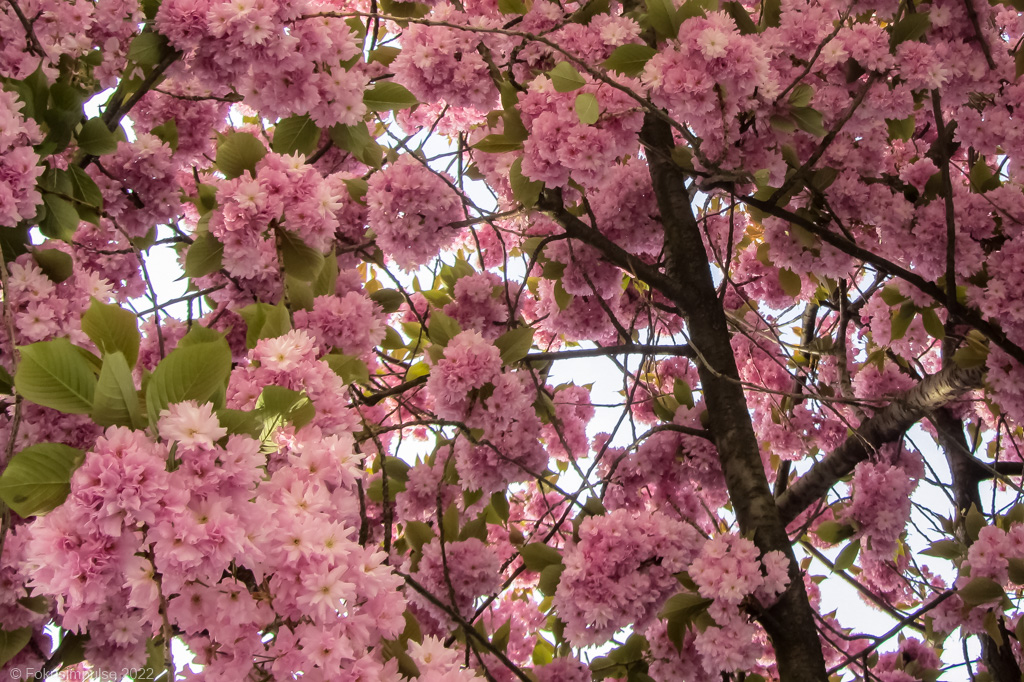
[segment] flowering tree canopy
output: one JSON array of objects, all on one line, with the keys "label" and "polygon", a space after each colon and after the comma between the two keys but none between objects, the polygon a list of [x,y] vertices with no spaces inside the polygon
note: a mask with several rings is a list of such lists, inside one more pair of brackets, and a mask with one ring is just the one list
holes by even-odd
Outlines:
[{"label": "flowering tree canopy", "polygon": [[[30,671],[125,674],[135,679],[573,682],[605,679],[642,681],[1021,680],[1024,576],[1024,454],[1024,178],[1015,167],[1024,160],[1024,2],[1015,0],[427,0],[0,0],[0,401],[0,671],[15,680]],[[880,618],[849,622],[828,592],[843,580]],[[154,259],[173,248],[187,288],[181,295]],[[598,367],[602,386],[581,379],[581,357]]]}]

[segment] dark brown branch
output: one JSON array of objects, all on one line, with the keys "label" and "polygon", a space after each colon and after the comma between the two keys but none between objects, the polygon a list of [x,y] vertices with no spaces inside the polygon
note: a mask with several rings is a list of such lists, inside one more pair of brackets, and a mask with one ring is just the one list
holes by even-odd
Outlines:
[{"label": "dark brown branch", "polygon": [[[881,272],[904,280],[944,305],[947,303],[945,291],[934,283],[858,245],[841,235],[836,234],[812,221],[787,209],[751,196],[742,196],[742,201],[771,215],[782,218],[807,230],[841,251],[871,265]],[[963,323],[980,331],[1002,350],[1019,362],[1024,363],[1024,349],[1010,341],[998,323],[986,319],[978,312],[958,302],[947,307],[949,313]]]},{"label": "dark brown branch", "polygon": [[[646,115],[640,138],[647,152],[649,169],[665,235],[666,276],[656,272],[658,282],[669,281],[663,285],[648,282],[669,294],[685,318],[691,344],[698,359],[698,371],[710,421],[710,427],[740,531],[751,537],[762,553],[779,550],[789,559],[790,585],[777,602],[758,617],[774,647],[780,678],[789,682],[823,682],[827,679],[816,623],[804,587],[803,579],[765,474],[732,348],[728,320],[715,287],[707,254],[686,186],[687,176],[670,158],[674,145],[671,128],[658,117]],[[636,273],[646,280],[645,272]],[[644,271],[652,269],[643,263]]]},{"label": "dark brown branch", "polygon": [[[957,516],[963,540],[969,545],[973,542],[964,529],[965,514],[972,506],[978,510],[983,506],[978,485],[984,474],[983,466],[973,457],[964,434],[962,421],[956,418],[949,409],[943,408],[935,411],[930,418],[937,430],[938,441],[944,452],[951,472],[954,500],[957,507]],[[999,645],[987,632],[979,635],[982,647],[982,658],[996,682],[1020,682],[1021,670],[1010,648],[1004,622],[1001,617],[996,624],[1003,633],[1003,646]]]},{"label": "dark brown branch", "polygon": [[878,447],[899,437],[912,425],[926,415],[958,398],[967,392],[981,387],[983,372],[981,367],[966,369],[951,365],[935,374],[927,377],[865,422],[838,448],[812,467],[779,498],[778,505],[782,518],[787,525],[809,506],[822,497],[842,478],[852,472],[856,464],[867,459]]},{"label": "dark brown branch", "polygon": [[25,31],[28,50],[44,60],[46,54],[40,42],[35,34],[33,25],[23,12],[15,0],[7,0]]},{"label": "dark brown branch", "polygon": [[682,356],[691,358],[695,357],[691,348],[688,344],[663,346],[662,345],[626,344],[594,347],[593,348],[573,349],[558,351],[530,353],[522,359],[527,362],[540,362],[570,359],[598,357],[623,354],[637,354]]}]

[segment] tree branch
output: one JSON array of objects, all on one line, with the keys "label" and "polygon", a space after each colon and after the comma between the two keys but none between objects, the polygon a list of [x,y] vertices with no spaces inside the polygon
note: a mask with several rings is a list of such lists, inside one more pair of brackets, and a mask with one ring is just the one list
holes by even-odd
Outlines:
[{"label": "tree branch", "polygon": [[790,487],[778,500],[778,506],[782,519],[787,525],[813,503],[824,496],[842,478],[852,472],[856,464],[867,459],[874,450],[902,435],[904,431],[924,416],[958,398],[965,393],[982,385],[983,369],[979,367],[966,369],[951,365],[935,374],[927,377],[866,421],[842,445],[816,464]]}]

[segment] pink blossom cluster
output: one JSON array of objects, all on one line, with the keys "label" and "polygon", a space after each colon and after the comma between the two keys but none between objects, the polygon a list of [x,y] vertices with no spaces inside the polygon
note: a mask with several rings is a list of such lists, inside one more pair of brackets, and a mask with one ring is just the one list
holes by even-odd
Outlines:
[{"label": "pink blossom cluster", "polygon": [[595,409],[592,404],[590,391],[585,387],[571,384],[551,391],[553,396],[554,414],[549,423],[544,425],[542,431],[549,453],[556,458],[577,459],[585,457],[589,452],[590,444],[586,429],[595,414]]},{"label": "pink blossom cluster", "polygon": [[456,621],[445,611],[449,610],[468,620],[472,619],[477,598],[497,591],[501,580],[500,563],[498,558],[489,547],[475,537],[457,541],[446,541],[442,550],[440,540],[436,538],[424,547],[414,575],[418,583],[446,606],[442,609],[418,592],[410,590],[407,594],[410,603],[421,615],[421,623],[437,633],[443,632]]},{"label": "pink blossom cluster", "polygon": [[42,198],[36,188],[36,180],[45,170],[39,163],[39,157],[31,147],[42,140],[42,133],[34,121],[25,119],[21,113],[23,103],[19,102],[15,93],[0,89],[0,225],[12,227],[22,221],[34,217]]},{"label": "pink blossom cluster", "polygon": [[[911,494],[917,486],[917,478],[922,473],[899,465],[880,462],[862,462],[855,467],[853,481],[853,502],[846,512],[846,518],[856,521],[859,526],[859,532],[867,539],[870,552],[883,559],[891,559],[898,539],[909,519],[911,508]],[[919,454],[916,462],[923,469]]]},{"label": "pink blossom cluster", "polygon": [[312,310],[298,310],[294,314],[296,328],[306,329],[315,337],[321,350],[328,351],[333,348],[347,355],[362,356],[368,354],[385,336],[384,316],[379,306],[360,291],[351,291],[341,296],[320,296],[315,298]]},{"label": "pink blossom cluster", "polygon": [[409,654],[419,671],[417,679],[426,682],[461,682],[480,679],[472,670],[462,667],[459,654],[456,650],[446,647],[442,639],[427,634],[421,642],[409,641]]},{"label": "pink blossom cluster", "polygon": [[566,546],[563,557],[565,566],[553,602],[561,619],[566,622],[565,637],[575,646],[585,646],[605,641],[618,630],[629,625],[644,629],[664,602],[680,586],[673,574],[687,569],[699,551],[703,539],[695,528],[658,511],[644,513],[616,510],[605,515],[585,518],[579,529],[579,541]]},{"label": "pink blossom cluster", "polygon": [[909,637],[901,640],[897,651],[883,654],[879,657],[878,661],[872,668],[872,674],[877,676],[883,682],[909,682],[933,675],[939,674],[943,666],[938,654],[930,645],[914,637]]},{"label": "pink blossom cluster", "polygon": [[[209,232],[224,245],[223,267],[230,274],[244,278],[256,278],[268,271],[278,272],[278,240],[299,238],[306,246],[322,252],[328,249],[339,226],[337,214],[350,199],[341,176],[335,175],[324,177],[300,157],[269,153],[257,164],[255,177],[245,174],[236,178],[217,182],[217,206],[208,223]],[[278,230],[286,230],[292,237],[279,235]]]},{"label": "pink blossom cluster", "polygon": [[501,490],[510,483],[537,479],[542,473],[550,455],[540,443],[541,422],[533,405],[536,398],[536,388],[527,372],[505,372],[494,378],[490,394],[473,405],[465,421],[469,428],[483,430],[483,439],[477,444],[463,437],[456,441],[455,456],[462,483],[467,490],[480,490],[489,493]]},{"label": "pink blossom cluster", "polygon": [[967,562],[970,567],[970,579],[981,577],[988,577],[1001,584],[1010,585],[1008,561],[1024,559],[1024,524],[1013,524],[1007,531],[995,526],[984,526],[980,531],[978,539],[969,546]]},{"label": "pink blossom cluster", "polygon": [[[481,51],[501,47],[493,40],[483,41],[484,33],[412,24],[405,28],[401,36],[402,51],[392,64],[396,82],[402,83],[419,99],[426,102],[444,101],[455,107],[476,109],[482,112],[490,111],[498,102],[498,94]],[[450,5],[441,5],[431,14],[431,20],[484,28],[497,23],[454,10]]]},{"label": "pink blossom cluster", "polygon": [[[383,670],[383,661],[371,651],[380,637],[393,637],[403,626],[404,601],[397,591],[399,581],[382,562],[384,555],[356,544],[351,524],[357,470],[350,436],[326,434],[312,425],[282,441],[278,467],[268,479],[259,441],[243,436],[227,436],[210,406],[188,402],[169,406],[156,426],[164,442],[154,442],[142,432],[111,426],[73,476],[68,502],[18,533],[28,532],[24,568],[36,593],[58,597],[58,622],[66,629],[91,633],[87,654],[93,665],[136,666],[144,664],[148,634],[161,631],[164,602],[169,623],[181,630],[209,679],[227,679],[256,663],[278,673],[306,668],[317,679],[330,679],[330,671],[344,665],[369,673]],[[286,620],[271,640],[260,636],[277,617]]]},{"label": "pink blossom cluster", "polygon": [[[528,91],[520,94],[518,106],[523,122],[530,134],[524,144],[522,171],[527,178],[541,181],[552,187],[567,187],[571,180],[585,186],[599,184],[619,159],[637,153],[637,137],[642,121],[642,115],[637,109],[636,101],[624,93],[605,84],[588,84],[573,92],[558,93],[548,77],[538,77],[531,82]],[[595,97],[601,110],[597,123],[587,124],[564,112],[574,112],[576,96],[587,93]]]},{"label": "pink blossom cluster", "polygon": [[80,327],[81,314],[90,306],[91,297],[106,303],[111,297],[111,285],[100,276],[80,269],[69,278],[56,283],[45,275],[31,255],[24,255],[9,264],[10,278],[7,294],[18,342],[25,343],[47,340],[62,336],[70,336],[73,341],[86,345],[91,343]]},{"label": "pink blossom cluster", "polygon": [[344,380],[333,371],[327,363],[319,360],[316,340],[303,330],[293,330],[279,337],[260,340],[249,355],[249,364],[240,366],[233,371],[227,392],[228,406],[237,409],[252,409],[265,386],[273,385],[305,393],[315,407],[316,413],[311,425],[321,428],[326,435],[339,435],[358,430],[358,416],[347,405]]},{"label": "pink blossom cluster", "polygon": [[649,169],[641,159],[633,157],[623,164],[609,168],[609,173],[595,189],[591,204],[600,231],[630,253],[654,256],[661,250],[664,236],[659,220],[660,214],[651,184]]},{"label": "pink blossom cluster", "polygon": [[[667,506],[677,509],[682,517],[693,520],[703,527],[711,522],[704,508],[714,508],[724,500],[726,495],[725,483],[718,460],[716,447],[709,441],[700,437],[662,432],[647,438],[634,452],[623,452],[615,448],[610,449],[613,457],[606,457],[601,468],[608,468],[606,475],[609,483],[604,502],[609,509],[621,508],[633,510],[663,509]],[[680,425],[690,426],[680,414]]]},{"label": "pink blossom cluster", "polygon": [[433,398],[436,413],[442,418],[456,420],[464,419],[473,402],[472,393],[497,380],[501,373],[502,365],[498,348],[483,338],[480,333],[473,331],[463,331],[451,339],[445,347],[443,357],[433,365],[427,384],[427,391]]},{"label": "pink blossom cluster", "polygon": [[759,558],[759,551],[752,541],[730,534],[721,534],[707,541],[689,568],[689,575],[697,585],[701,595],[715,600],[721,604],[735,607],[749,595],[755,595],[768,607],[789,585],[788,560],[780,551],[772,551]]},{"label": "pink blossom cluster", "polygon": [[411,270],[427,262],[455,242],[459,235],[459,229],[450,226],[463,218],[459,197],[443,177],[409,155],[403,155],[399,159],[371,177],[365,199],[369,209],[368,224],[375,233],[381,250],[404,270]]},{"label": "pink blossom cluster", "polygon": [[[503,333],[509,317],[508,307],[505,301],[505,291],[500,277],[493,272],[481,272],[459,278],[455,283],[453,301],[444,306],[443,311],[458,322],[462,329],[478,331],[487,341],[493,341]],[[508,292],[514,297],[514,293]]]},{"label": "pink blossom cluster", "polygon": [[[709,12],[707,18],[694,17],[681,23],[677,43],[673,42],[647,62],[642,75],[642,81],[656,105],[666,108],[677,119],[686,123],[702,138],[702,151],[711,159],[725,152],[724,147],[739,134],[737,117],[740,113],[758,108],[761,97],[770,100],[781,89],[770,67],[768,55],[754,35],[740,35],[732,18],[725,11]],[[725,88],[718,86],[727,83]]]},{"label": "pink blossom cluster", "polygon": [[102,234],[108,240],[116,242],[120,233],[130,238],[143,237],[156,225],[174,221],[182,212],[177,175],[180,165],[168,144],[155,135],[140,130],[133,141],[120,141],[116,153],[104,157],[102,165],[106,173],[100,171],[98,166],[90,166],[89,173],[103,193],[105,211],[110,222],[101,222]]},{"label": "pink blossom cluster", "polygon": [[316,15],[333,7],[319,1],[283,2],[276,0],[245,0],[238,2],[223,0],[171,0],[161,5],[156,17],[156,28],[170,40],[173,47],[185,53],[189,68],[202,84],[218,92],[232,86],[246,97],[246,102],[271,120],[307,112],[319,126],[359,123],[366,111],[362,96],[369,80],[365,67],[359,64],[346,68],[342,65],[360,55],[358,41],[343,19]]}]

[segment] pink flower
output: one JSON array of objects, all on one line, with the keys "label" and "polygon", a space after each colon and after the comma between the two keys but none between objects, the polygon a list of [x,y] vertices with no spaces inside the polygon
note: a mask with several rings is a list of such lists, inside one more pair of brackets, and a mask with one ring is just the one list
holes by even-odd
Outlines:
[{"label": "pink flower", "polygon": [[183,446],[198,445],[213,447],[214,443],[227,434],[227,429],[220,426],[218,419],[213,413],[213,406],[209,402],[198,406],[195,401],[186,401],[180,403],[169,405],[167,409],[161,411],[158,430],[162,438],[169,441],[176,441]]}]

